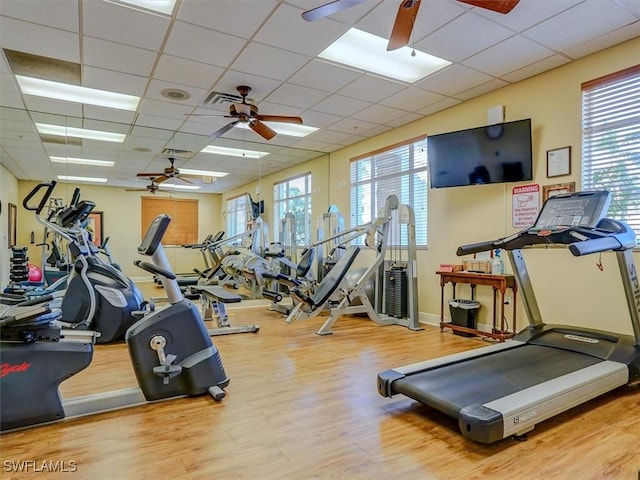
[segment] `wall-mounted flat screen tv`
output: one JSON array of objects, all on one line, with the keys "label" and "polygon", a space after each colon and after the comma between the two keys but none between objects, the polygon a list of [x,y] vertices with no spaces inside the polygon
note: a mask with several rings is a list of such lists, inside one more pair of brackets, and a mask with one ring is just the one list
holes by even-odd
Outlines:
[{"label": "wall-mounted flat screen tv", "polygon": [[435,135],[427,136],[427,148],[430,182],[431,188],[438,188],[508,182],[529,181],[533,180],[531,125],[530,119],[503,123]]}]

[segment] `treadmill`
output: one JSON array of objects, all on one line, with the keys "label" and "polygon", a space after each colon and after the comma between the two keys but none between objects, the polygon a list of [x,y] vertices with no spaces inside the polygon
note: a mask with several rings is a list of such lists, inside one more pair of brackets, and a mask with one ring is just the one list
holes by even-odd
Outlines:
[{"label": "treadmill", "polygon": [[[463,437],[482,443],[489,444],[511,436],[522,438],[540,422],[618,387],[638,383],[640,376],[640,302],[640,281],[634,262],[632,250],[636,245],[635,232],[625,223],[605,217],[611,198],[608,191],[593,191],[563,194],[551,197],[544,204],[533,226],[510,236],[491,241],[461,246],[456,253],[460,256],[499,248],[507,252],[529,322],[528,326],[511,339],[501,343],[384,371],[378,374],[377,391],[386,398],[401,393],[456,419]],[[547,325],[543,323],[522,253],[524,247],[564,245],[576,257],[610,250],[616,253],[634,334],[633,336],[563,325]]]}]

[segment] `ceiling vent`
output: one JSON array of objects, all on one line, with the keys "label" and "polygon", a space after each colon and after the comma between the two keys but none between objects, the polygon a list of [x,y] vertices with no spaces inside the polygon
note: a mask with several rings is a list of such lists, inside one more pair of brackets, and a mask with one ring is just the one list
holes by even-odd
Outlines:
[{"label": "ceiling vent", "polygon": [[[222,104],[227,103],[242,103],[242,97],[236,94],[232,94],[220,92],[213,91],[204,99],[201,105],[206,106],[210,106]],[[251,103],[252,103],[252,99],[246,99]]]},{"label": "ceiling vent", "polygon": [[188,158],[192,156],[194,151],[175,149],[170,148],[166,148],[162,150],[162,154],[167,156],[174,157]]}]

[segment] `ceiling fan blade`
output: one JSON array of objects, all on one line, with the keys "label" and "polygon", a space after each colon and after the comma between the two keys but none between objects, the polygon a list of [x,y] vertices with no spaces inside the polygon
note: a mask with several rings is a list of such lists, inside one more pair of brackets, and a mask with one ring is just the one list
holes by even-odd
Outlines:
[{"label": "ceiling fan blade", "polygon": [[239,122],[239,120],[238,120],[231,122],[221,128],[209,136],[210,138],[215,139],[221,136],[229,130]]},{"label": "ceiling fan blade", "polygon": [[272,139],[276,134],[276,132],[266,125],[259,120],[254,120],[249,123],[249,127],[255,132],[267,140]]},{"label": "ceiling fan blade", "polygon": [[264,115],[259,115],[255,118],[260,121],[277,122],[289,123],[298,124],[303,124],[303,120],[301,117],[291,116]]},{"label": "ceiling fan blade", "polygon": [[366,0],[335,0],[302,13],[302,18],[307,21],[314,21],[328,16],[365,1]]},{"label": "ceiling fan blade", "polygon": [[403,0],[399,7],[387,48],[387,51],[395,50],[408,44],[412,33],[415,20],[420,6],[421,0]]},{"label": "ceiling fan blade", "polygon": [[137,177],[157,177],[162,176],[165,174],[163,173],[139,173],[138,172]]},{"label": "ceiling fan blade", "polygon": [[519,2],[519,0],[458,0],[458,1],[478,7],[486,9],[500,13],[505,14],[509,13]]},{"label": "ceiling fan blade", "polygon": [[163,174],[154,179],[155,184],[159,184],[169,179],[170,177],[166,175]]}]

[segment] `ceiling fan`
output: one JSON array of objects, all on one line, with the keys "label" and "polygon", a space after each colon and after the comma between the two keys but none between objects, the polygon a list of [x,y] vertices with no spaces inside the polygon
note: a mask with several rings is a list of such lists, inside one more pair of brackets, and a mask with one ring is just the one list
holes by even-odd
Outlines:
[{"label": "ceiling fan", "polygon": [[162,173],[138,173],[136,177],[151,177],[152,184],[159,184],[167,180],[172,178],[176,178],[184,182],[189,183],[194,183],[183,177],[202,177],[202,175],[186,174],[181,174],[178,168],[174,167],[175,158],[171,157],[167,157],[170,163],[170,166],[164,169]]},{"label": "ceiling fan", "polygon": [[[402,0],[397,13],[387,48],[387,51],[395,50],[408,44],[412,33],[415,20],[420,6],[421,0]],[[328,16],[365,1],[366,0],[334,0],[302,13],[302,18],[308,21],[314,21]],[[519,0],[457,0],[457,1],[504,14],[509,13],[519,2]]]},{"label": "ceiling fan", "polygon": [[158,183],[155,182],[155,178],[151,177],[150,180],[151,181],[149,185],[148,185],[144,188],[128,188],[124,190],[129,191],[148,191],[152,194],[155,194],[156,191],[163,191],[158,184]]},{"label": "ceiling fan", "polygon": [[[226,118],[233,118],[235,119],[209,136],[213,139],[218,138],[239,123],[246,123],[255,132],[267,140],[271,140],[277,133],[263,122],[278,122],[298,124],[303,124],[302,117],[292,116],[264,115],[259,114],[258,106],[246,102],[246,98],[252,88],[246,86],[238,86],[237,90],[242,98],[242,103],[232,103],[229,108],[229,115],[225,115]],[[215,116],[210,114],[186,114],[193,116]]]}]

